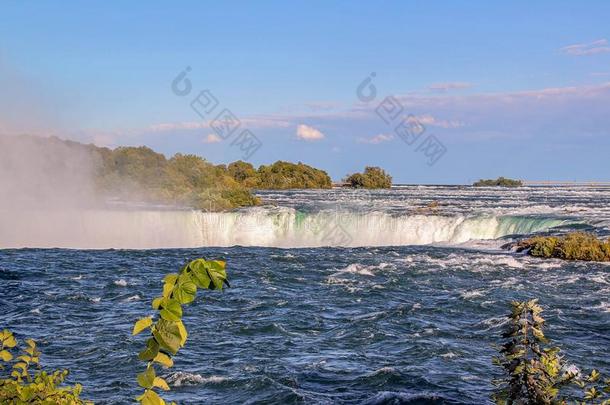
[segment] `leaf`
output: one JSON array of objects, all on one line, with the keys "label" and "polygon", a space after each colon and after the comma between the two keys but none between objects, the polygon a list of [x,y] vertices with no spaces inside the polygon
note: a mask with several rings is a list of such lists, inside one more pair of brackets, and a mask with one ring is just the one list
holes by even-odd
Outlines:
[{"label": "leaf", "polygon": [[211,280],[208,274],[206,269],[205,264],[198,260],[191,263],[192,277],[197,286],[201,288],[208,289],[211,282]]},{"label": "leaf", "polygon": [[166,354],[162,352],[158,352],[158,354],[154,357],[153,361],[154,361],[162,365],[167,368],[169,368],[173,366],[173,360]]},{"label": "leaf", "polygon": [[156,374],[153,366],[148,366],[146,370],[143,372],[138,374],[137,379],[139,385],[144,388],[149,389],[153,387],[154,381],[156,377]]},{"label": "leaf", "polygon": [[167,383],[163,378],[159,377],[155,377],[153,382],[153,386],[156,387],[160,388],[166,391],[169,391],[170,389]]},{"label": "leaf", "polygon": [[146,390],[144,394],[140,397],[138,399],[142,404],[143,405],[165,405],[165,401],[155,392],[151,390]]},{"label": "leaf", "polygon": [[195,299],[195,295],[197,290],[197,286],[193,281],[188,273],[184,273],[179,276],[173,292],[173,297],[177,299],[181,304],[187,304],[191,302]]},{"label": "leaf", "polygon": [[593,369],[589,377],[589,381],[594,382],[599,379],[600,375],[599,371],[598,371],[595,369]]},{"label": "leaf", "polygon": [[17,343],[15,337],[14,339],[13,333],[8,330],[9,329],[4,329],[0,334],[0,342],[4,348],[11,348],[15,347]]},{"label": "leaf", "polygon": [[152,317],[146,317],[137,321],[134,326],[132,333],[132,335],[136,335],[148,328],[152,325]]},{"label": "leaf", "polygon": [[164,298],[165,297],[157,297],[153,299],[152,304],[152,308],[156,310],[157,309],[159,308]]},{"label": "leaf", "polygon": [[201,259],[198,259],[191,262],[190,266],[192,270],[193,278],[196,283],[200,288],[215,289],[222,289],[224,283],[228,284],[226,280],[225,261],[205,261]]},{"label": "leaf", "polygon": [[139,353],[138,358],[143,361],[150,361],[154,359],[158,355],[159,351],[159,343],[152,337],[147,340],[146,344],[146,348]]},{"label": "leaf", "polygon": [[168,351],[172,354],[175,355],[180,348],[181,336],[179,328],[176,322],[168,321],[161,318],[157,323],[156,328],[153,330],[153,334],[160,346]]},{"label": "leaf", "polygon": [[166,276],[165,276],[164,280],[163,293],[163,297],[169,298],[172,292],[176,282],[178,275],[173,273]]},{"label": "leaf", "polygon": [[226,262],[222,261],[210,261],[211,268],[207,271],[215,287],[210,289],[217,289],[222,290],[224,282],[228,285],[225,267]]},{"label": "leaf", "polygon": [[13,357],[13,356],[10,352],[6,350],[2,350],[1,352],[0,350],[0,359],[5,362],[6,362],[10,361]]},{"label": "leaf", "polygon": [[512,375],[517,375],[523,372],[525,365],[523,364],[519,364],[514,370],[512,373]]},{"label": "leaf", "polygon": [[182,321],[178,321],[177,324],[180,334],[181,338],[180,345],[183,347],[187,339],[188,335],[187,331]]},{"label": "leaf", "polygon": [[597,398],[601,395],[600,392],[597,391],[595,387],[592,387],[591,389],[585,392],[585,394],[586,394],[584,398],[587,399],[593,399]]},{"label": "leaf", "polygon": [[164,320],[171,321],[179,321],[182,317],[182,308],[179,302],[175,299],[165,299],[162,304],[162,308],[159,314]]}]

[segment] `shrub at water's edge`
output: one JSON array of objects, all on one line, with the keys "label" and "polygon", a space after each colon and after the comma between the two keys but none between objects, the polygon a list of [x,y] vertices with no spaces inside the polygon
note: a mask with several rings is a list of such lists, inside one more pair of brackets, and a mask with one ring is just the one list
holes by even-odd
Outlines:
[{"label": "shrub at water's edge", "polygon": [[197,289],[222,290],[224,284],[229,285],[227,278],[224,261],[196,259],[183,266],[178,273],[169,274],[165,277],[161,296],[152,300],[152,308],[158,311],[158,317],[155,321],[151,316],[140,319],[135,323],[132,334],[136,335],[145,330],[149,330],[150,334],[145,347],[139,354],[138,358],[146,363],[146,370],[137,375],[137,382],[145,390],[136,400],[146,405],[164,405],[165,401],[155,392],[156,388],[166,391],[170,389],[166,381],[156,375],[155,363],[167,369],[173,366],[173,357],[186,342],[188,334],[182,320],[183,311],[182,306],[194,301],[197,293]]},{"label": "shrub at water's edge", "polygon": [[[545,321],[541,315],[543,311],[536,299],[522,302],[511,302],[511,314],[508,316],[509,320],[502,336],[502,344],[498,347],[500,356],[493,359],[493,363],[503,369],[504,375],[499,379],[492,382],[498,387],[491,397],[496,403],[505,405],[522,404],[546,405],[574,403],[581,404],[609,404],[610,379],[603,380],[598,370],[594,370],[588,375],[583,375],[576,366],[568,365],[559,347],[552,347],[544,334]],[[581,390],[566,389],[571,384],[578,386]]]},{"label": "shrub at water's edge", "polygon": [[19,352],[18,342],[9,330],[5,329],[0,332],[0,403],[20,405],[31,404],[92,404],[92,402],[80,400],[81,385],[68,386],[63,384],[68,374],[68,370],[43,371],[40,365],[40,353],[34,340],[30,339],[25,340],[26,345]]},{"label": "shrub at water's edge", "polygon": [[518,253],[525,250],[532,256],[546,258],[556,258],[568,260],[598,261],[603,262],[610,261],[610,240],[600,240],[593,234],[582,232],[572,232],[562,236],[538,236],[526,239],[516,244]]},{"label": "shrub at water's edge", "polygon": [[363,173],[355,173],[348,176],[344,181],[347,186],[355,188],[380,189],[389,189],[392,185],[392,177],[382,169],[379,167],[366,166]]},{"label": "shrub at water's edge", "polygon": [[520,180],[509,179],[504,177],[500,177],[496,179],[481,179],[473,184],[474,187],[486,187],[490,186],[507,187],[519,187],[523,185],[523,182]]}]

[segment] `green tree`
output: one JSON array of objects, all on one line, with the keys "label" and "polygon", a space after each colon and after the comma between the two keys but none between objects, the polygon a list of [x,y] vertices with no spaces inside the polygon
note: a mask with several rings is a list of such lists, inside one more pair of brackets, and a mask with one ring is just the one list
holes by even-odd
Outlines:
[{"label": "green tree", "polygon": [[238,182],[243,184],[248,187],[256,187],[258,182],[258,175],[256,170],[252,164],[240,160],[235,162],[230,163],[227,168],[228,173]]},{"label": "green tree", "polygon": [[319,188],[326,189],[332,187],[332,181],[326,172],[307,165],[300,162],[296,164],[282,161],[278,161],[269,166],[261,165],[258,170],[258,179],[257,188],[264,189],[304,189]]},{"label": "green tree", "polygon": [[505,187],[519,187],[523,185],[523,182],[520,180],[516,180],[510,179],[503,177],[499,177],[496,179],[481,179],[473,184],[473,186],[478,187],[488,187],[492,186]]},{"label": "green tree", "polygon": [[355,173],[348,176],[344,181],[351,187],[356,188],[379,189],[387,189],[392,187],[392,177],[382,169],[379,167],[366,166],[363,173]]}]

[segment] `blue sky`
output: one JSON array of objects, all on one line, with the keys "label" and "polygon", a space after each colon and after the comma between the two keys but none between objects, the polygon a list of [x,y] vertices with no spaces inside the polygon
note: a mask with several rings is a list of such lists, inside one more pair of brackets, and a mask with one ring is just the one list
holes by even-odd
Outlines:
[{"label": "blue sky", "polygon": [[[335,180],[366,165],[382,165],[400,183],[466,183],[482,177],[508,176],[536,180],[610,180],[610,28],[610,1],[591,1],[584,3],[562,1],[520,2],[346,2],[309,1],[305,2],[60,2],[3,1],[0,12],[0,133],[51,134],[106,146],[147,145],[168,155],[178,152],[200,154],[216,164],[244,158],[244,152],[232,142],[247,127],[263,145],[247,159],[257,166],[280,159],[305,162],[327,170]],[[226,107],[241,121],[240,129],[225,141],[210,126],[210,117],[201,120],[189,104],[205,88],[220,102],[213,115]],[[404,109],[396,119],[417,120],[426,130],[416,143],[409,145],[394,132],[396,122],[385,123],[374,111],[388,95]],[[357,99],[356,88],[373,71],[377,98],[366,103]],[[188,65],[192,92],[180,97],[171,91],[171,82]],[[421,145],[432,134],[446,152],[432,165]]]}]

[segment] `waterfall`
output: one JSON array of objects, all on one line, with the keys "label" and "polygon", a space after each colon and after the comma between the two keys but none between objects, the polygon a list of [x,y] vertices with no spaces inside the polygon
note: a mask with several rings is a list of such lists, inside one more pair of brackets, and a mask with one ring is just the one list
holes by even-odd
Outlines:
[{"label": "waterfall", "polygon": [[204,212],[191,210],[111,209],[68,211],[23,211],[16,219],[13,213],[0,211],[0,247],[127,248],[131,249],[196,247],[207,246],[254,246],[285,247],[422,245],[434,243],[457,244],[471,240],[492,239],[514,234],[529,234],[567,223],[565,219],[550,217],[516,216],[471,216],[455,215],[451,216],[414,214],[397,215],[384,212],[354,212],[333,210],[306,213],[290,208],[255,207],[233,212]]}]

